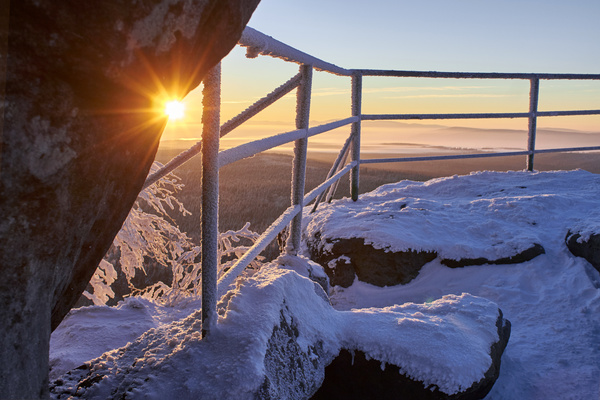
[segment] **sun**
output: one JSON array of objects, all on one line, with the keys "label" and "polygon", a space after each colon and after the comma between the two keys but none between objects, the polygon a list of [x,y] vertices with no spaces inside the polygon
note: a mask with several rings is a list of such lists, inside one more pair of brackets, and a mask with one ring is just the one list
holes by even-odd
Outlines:
[{"label": "sun", "polygon": [[168,119],[173,120],[182,119],[184,116],[185,107],[182,102],[175,100],[174,100],[167,102],[165,105],[165,114],[170,118]]}]

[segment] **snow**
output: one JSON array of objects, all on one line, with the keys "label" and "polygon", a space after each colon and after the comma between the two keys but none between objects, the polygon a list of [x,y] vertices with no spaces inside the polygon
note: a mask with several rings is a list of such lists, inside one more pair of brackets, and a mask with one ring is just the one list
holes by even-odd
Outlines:
[{"label": "snow", "polygon": [[[310,354],[312,348],[319,342],[331,360],[343,348],[364,351],[368,357],[401,366],[404,373],[429,385],[436,385],[443,391],[450,394],[463,390],[480,380],[491,364],[489,349],[498,339],[497,330],[498,307],[493,302],[467,294],[446,296],[428,304],[409,303],[377,309],[338,311],[316,293],[315,283],[284,266],[292,257],[287,256],[277,262],[266,266],[230,294],[216,327],[207,340],[200,340],[199,310],[182,319],[168,324],[158,324],[121,349],[106,353],[92,363],[91,371],[103,378],[86,393],[85,398],[106,398],[113,395],[114,388],[132,385],[137,398],[195,398],[199,395],[209,393],[216,398],[252,398],[252,394],[262,384],[265,354],[274,328],[280,324],[282,316],[297,322],[298,336],[297,343],[304,352]],[[69,315],[59,340],[78,332],[83,336],[77,342],[89,341],[92,346],[107,349],[106,343],[99,343],[111,332],[101,330],[85,331],[77,321],[80,314],[91,320],[104,313],[104,318],[111,319],[109,309],[91,307]],[[155,304],[131,299],[111,317],[126,326],[137,319],[140,325],[152,325],[151,310],[159,310]],[[316,266],[302,259],[296,259],[291,267],[310,269]],[[136,335],[125,332],[117,346]],[[67,386],[73,387],[75,381],[64,377]],[[84,348],[71,348],[73,353],[83,352]],[[63,349],[70,346],[63,341]],[[129,327],[133,332],[138,326]]]},{"label": "snow", "polygon": [[403,286],[380,288],[357,281],[347,289],[334,287],[331,301],[337,309],[380,307],[408,302],[427,302],[445,295],[465,292],[491,300],[498,305],[512,325],[511,337],[502,359],[500,377],[486,399],[493,400],[556,398],[558,392],[561,399],[596,399],[600,397],[600,299],[599,295],[600,275],[588,262],[571,254],[564,243],[568,230],[581,233],[583,237],[600,232],[600,176],[578,170],[533,173],[523,172],[481,172],[420,182],[405,181],[383,186],[353,202],[343,199],[305,219],[309,232],[321,231],[322,239],[338,237],[345,238],[361,235],[376,247],[395,250],[414,249],[434,250],[446,258],[475,257],[500,258],[510,256],[514,250],[527,248],[532,243],[540,243],[547,252],[528,262],[516,265],[487,265],[453,269],[445,267],[438,258],[426,265],[414,280]]},{"label": "snow", "polygon": [[[329,246],[325,239],[360,237],[375,247],[392,251],[415,250],[436,251],[440,257],[450,259],[485,257],[490,260],[508,257],[536,243],[560,248],[568,229],[580,229],[588,233],[599,227],[600,220],[594,223],[589,214],[599,215],[600,209],[597,200],[600,178],[584,171],[544,173],[512,172],[505,173],[479,172],[470,175],[434,179],[427,182],[404,181],[383,186],[370,193],[363,195],[357,203],[347,199],[335,202],[335,207],[323,207],[315,214],[305,214],[307,234],[312,236],[316,232],[321,232],[322,247]],[[554,185],[562,190],[558,193],[548,192]]]},{"label": "snow", "polygon": [[[261,381],[262,361],[273,327],[280,323],[282,302],[299,325],[298,343],[306,350],[319,339],[329,354],[336,354],[340,347],[360,349],[371,357],[401,366],[402,372],[440,387],[445,393],[455,393],[480,378],[490,365],[489,346],[498,339],[495,324],[499,307],[512,325],[512,334],[502,359],[500,376],[486,400],[532,399],[591,399],[600,397],[600,274],[585,260],[572,256],[563,242],[568,230],[581,231],[584,236],[598,231],[600,176],[579,170],[541,173],[512,172],[504,173],[484,172],[420,182],[405,181],[385,186],[361,197],[357,203],[344,199],[323,206],[312,216],[306,214],[307,232],[320,230],[325,237],[351,237],[358,232],[379,248],[433,250],[447,258],[474,257],[503,258],[525,243],[541,243],[547,253],[518,265],[486,265],[452,269],[443,266],[438,258],[424,266],[419,275],[407,285],[381,288],[357,281],[347,289],[333,287],[330,292],[333,308],[318,295],[318,288],[306,276],[319,276],[319,266],[302,258],[281,257],[223,298],[216,333],[207,340],[200,340],[198,301],[167,308],[144,299],[130,298],[115,308],[94,306],[73,310],[53,334],[51,344],[51,379],[94,357],[102,356],[92,363],[94,369],[120,372],[103,379],[94,388],[97,399],[109,394],[116,375],[138,380],[134,393],[141,398],[189,397],[208,388],[220,398],[244,398]],[[125,347],[101,356],[105,351]]]}]

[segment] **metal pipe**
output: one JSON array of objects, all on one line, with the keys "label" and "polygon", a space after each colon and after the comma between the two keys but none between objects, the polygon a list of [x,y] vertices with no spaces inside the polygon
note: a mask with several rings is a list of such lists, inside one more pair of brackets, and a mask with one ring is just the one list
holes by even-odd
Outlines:
[{"label": "metal pipe", "polygon": [[351,162],[348,164],[334,175],[305,195],[304,200],[304,205],[307,205],[320,194],[322,193],[329,187],[340,179],[344,175],[350,171],[356,164],[355,162]]},{"label": "metal pipe", "polygon": [[538,117],[541,116],[545,117],[550,116],[566,116],[589,115],[596,115],[600,114],[600,110],[569,110],[565,111],[538,111],[537,114]]},{"label": "metal pipe", "polygon": [[[448,119],[490,119],[513,118],[529,118],[531,113],[453,113],[451,114],[364,114],[360,117],[363,121],[368,120],[425,120]],[[573,110],[569,111],[538,111],[536,116],[566,116],[589,115],[596,115],[600,114],[600,110]]]},{"label": "metal pipe", "polygon": [[[434,156],[411,157],[391,158],[361,159],[361,164],[371,164],[384,163],[405,162],[434,161],[458,159],[486,158],[530,155],[532,152],[526,150],[524,151],[502,152],[485,153],[452,155]],[[600,151],[600,146],[589,146],[587,147],[557,148],[553,149],[534,150],[533,154],[568,152],[596,151]]]},{"label": "metal pipe", "polygon": [[219,63],[208,74],[204,81],[203,100],[203,113],[202,120],[203,124],[202,141],[202,207],[201,226],[202,236],[201,241],[202,251],[201,255],[202,271],[202,338],[206,337],[214,328],[217,322],[217,282],[218,260],[218,228],[219,178],[218,153],[219,149],[221,67]]},{"label": "metal pipe", "polygon": [[530,80],[530,99],[529,112],[528,135],[528,150],[530,153],[527,157],[527,162],[526,166],[528,171],[533,171],[534,165],[534,155],[536,138],[537,120],[537,115],[539,92],[539,79],[535,78]]},{"label": "metal pipe", "polygon": [[354,117],[350,117],[345,119],[324,124],[307,129],[300,129],[283,133],[249,142],[221,151],[219,158],[219,166],[223,166],[245,158],[253,156],[259,153],[270,149],[302,138],[314,136],[343,126],[358,119]]},{"label": "metal pipe", "polygon": [[356,72],[352,77],[352,101],[351,108],[352,116],[358,117],[358,121],[353,123],[351,131],[353,139],[352,146],[351,161],[356,162],[356,166],[352,169],[350,177],[351,187],[351,196],[353,201],[357,201],[359,192],[360,158],[361,126],[362,81],[362,75]]},{"label": "metal pipe", "polygon": [[540,150],[536,150],[535,149],[534,154],[548,153],[565,152],[572,152],[591,151],[595,151],[600,150],[600,146],[589,146],[588,147],[584,147],[562,148],[546,149]]},{"label": "metal pipe", "polygon": [[312,65],[315,69],[332,73],[332,74],[344,76],[350,76],[352,72],[348,70],[317,58],[292,47],[258,31],[250,27],[246,27],[238,43],[240,45],[247,48],[247,58],[255,58],[260,54],[282,59],[285,61],[292,62],[303,65]]},{"label": "metal pipe", "polygon": [[275,238],[293,219],[297,215],[302,213],[303,207],[307,205],[319,195],[323,193],[326,189],[336,182],[343,176],[350,171],[354,164],[353,162],[348,165],[304,196],[303,203],[287,208],[265,231],[257,240],[251,248],[218,280],[218,294],[219,298],[224,294],[239,275]]},{"label": "metal pipe", "polygon": [[298,73],[283,84],[265,96],[254,103],[244,111],[232,118],[221,126],[221,137],[222,137],[236,128],[284,96],[300,85],[302,77],[300,73]]},{"label": "metal pipe", "polygon": [[306,138],[307,134],[307,129],[300,129],[279,134],[269,137],[242,144],[238,146],[221,151],[219,155],[219,165],[222,167],[226,165],[255,155],[262,152],[281,145],[295,141],[302,138]]},{"label": "metal pipe", "polygon": [[[347,155],[348,149],[352,139],[352,135],[350,135],[346,140],[327,175],[326,180],[335,174],[338,170],[341,163],[342,163],[342,159],[345,159]],[[318,207],[319,204],[322,200],[324,193],[322,193],[316,198],[315,203],[310,213],[314,213]]]},{"label": "metal pipe", "polygon": [[345,167],[334,175],[305,195],[302,204],[291,206],[282,213],[265,231],[257,240],[254,244],[218,281],[218,296],[221,297],[244,269],[257,257],[293,219],[297,215],[302,213],[303,207],[307,205],[319,195],[323,193],[329,186],[336,182],[352,168],[355,164],[351,163]]},{"label": "metal pipe", "polygon": [[364,114],[360,117],[363,121],[368,120],[424,120],[431,119],[429,120],[440,119],[482,119],[491,118],[489,119],[498,118],[525,118],[529,117],[529,113],[463,113],[441,114]]},{"label": "metal pipe", "polygon": [[405,162],[428,161],[459,159],[480,158],[494,157],[515,156],[529,155],[530,151],[515,151],[513,152],[485,153],[473,154],[448,155],[440,156],[405,157],[399,158],[389,158],[367,159],[362,159],[360,164],[370,164],[394,162]]},{"label": "metal pipe", "polygon": [[[338,181],[331,185],[328,191],[327,192],[326,202],[329,203],[331,202],[340,183],[339,179]],[[345,164],[348,157],[348,155],[350,151],[350,147],[348,147],[342,158],[341,162],[341,166]],[[358,162],[354,162],[355,165],[358,165]]]},{"label": "metal pipe", "polygon": [[[308,136],[297,140],[295,144],[292,177],[292,184],[291,195],[292,205],[302,205],[304,196]],[[296,122],[296,128],[308,130],[309,122],[311,93],[312,79],[312,65],[302,65],[300,68],[303,78],[303,80],[297,91]],[[292,255],[296,255],[300,248],[301,239],[302,213],[298,213],[294,218],[291,224],[289,241],[286,246],[286,252]]]},{"label": "metal pipe", "polygon": [[302,205],[298,204],[287,209],[271,224],[248,251],[240,258],[234,264],[226,273],[222,275],[218,282],[218,294],[220,298],[227,291],[230,286],[246,267],[260,254],[293,219],[297,215],[302,212]]},{"label": "metal pipe", "polygon": [[414,71],[392,70],[362,69],[355,69],[351,72],[357,73],[363,76],[377,76],[400,77],[438,78],[450,78],[491,79],[522,79],[527,80],[536,79],[555,80],[553,79],[566,80],[600,80],[600,74],[562,74],[540,73],[515,73],[479,72],[451,72],[429,71]]},{"label": "metal pipe", "polygon": [[310,137],[341,127],[359,120],[359,117],[349,117],[344,119],[327,123],[313,127],[309,128],[307,136]]}]

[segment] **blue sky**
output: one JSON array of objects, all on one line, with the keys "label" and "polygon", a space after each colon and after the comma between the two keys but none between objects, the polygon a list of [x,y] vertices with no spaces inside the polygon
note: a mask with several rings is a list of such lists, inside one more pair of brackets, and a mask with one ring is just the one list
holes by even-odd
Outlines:
[{"label": "blue sky", "polygon": [[494,0],[438,0],[400,1],[378,0],[361,1],[351,0],[262,0],[248,25],[293,46],[347,68],[392,68],[396,69],[522,72],[569,72],[600,73],[600,0]]}]

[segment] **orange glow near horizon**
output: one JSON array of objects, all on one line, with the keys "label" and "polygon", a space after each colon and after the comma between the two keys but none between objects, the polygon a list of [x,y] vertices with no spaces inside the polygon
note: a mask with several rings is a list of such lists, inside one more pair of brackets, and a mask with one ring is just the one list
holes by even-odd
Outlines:
[{"label": "orange glow near horizon", "polygon": [[[503,80],[364,77],[362,108],[363,114],[383,114],[404,113],[409,114],[527,112],[529,105],[529,81]],[[245,58],[243,49],[235,48],[223,62],[221,124],[230,119],[297,73],[297,65],[266,57],[249,60]],[[367,122],[363,124],[364,143],[371,141],[381,143],[421,141],[420,134],[448,127],[456,128],[452,135],[458,143],[473,137],[473,129],[480,130],[481,135],[487,130],[490,136],[499,140],[508,131],[527,131],[528,125],[527,117],[510,119],[414,120]],[[310,117],[312,126],[350,116],[350,78],[314,71]],[[221,149],[229,147],[229,143],[252,140],[295,129],[295,90],[222,139]],[[577,81],[561,82],[545,81],[540,84],[539,110],[600,109],[600,82]],[[198,87],[185,97],[186,116],[178,120],[170,119],[162,138],[166,142],[198,140],[201,136],[202,94]],[[549,130],[570,130],[600,134],[600,116],[580,116],[576,117],[538,117],[538,128]],[[334,137],[343,141],[346,134],[324,134],[310,140],[315,143],[322,141],[333,142]]]}]

